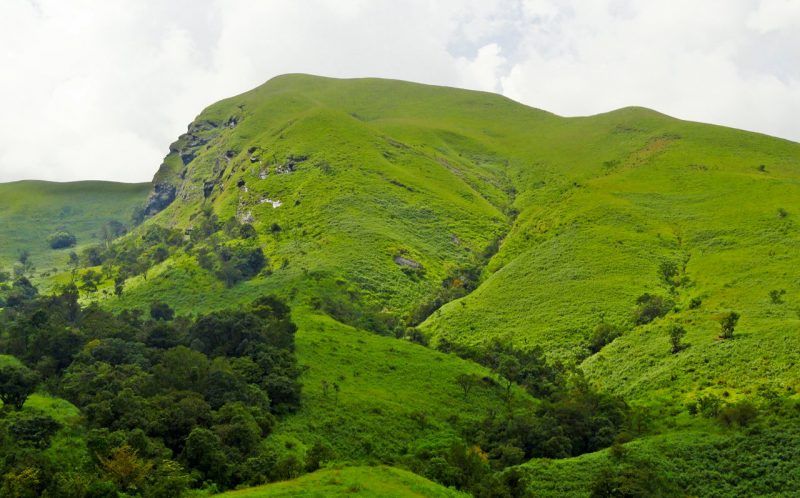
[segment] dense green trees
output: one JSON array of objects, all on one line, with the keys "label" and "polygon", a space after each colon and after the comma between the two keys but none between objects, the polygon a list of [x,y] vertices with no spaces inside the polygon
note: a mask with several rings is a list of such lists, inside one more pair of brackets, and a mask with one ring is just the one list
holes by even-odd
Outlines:
[{"label": "dense green trees", "polygon": [[[14,308],[7,308],[0,320],[0,352],[15,355],[24,364],[8,363],[0,368],[0,397],[7,409],[0,413],[0,439],[7,437],[10,443],[0,451],[0,487],[18,495],[70,494],[63,469],[49,467],[49,458],[40,453],[62,426],[48,415],[26,408],[19,412],[26,399],[42,378],[48,389],[79,408],[92,457],[89,467],[81,469],[83,496],[92,489],[146,496],[178,496],[191,485],[213,484],[223,489],[243,482],[258,483],[252,468],[254,461],[277,461],[262,449],[261,441],[271,432],[277,416],[297,408],[300,397],[299,373],[294,354],[294,326],[288,306],[274,297],[262,297],[246,308],[205,314],[193,319],[174,316],[174,311],[164,303],[153,303],[148,320],[139,311],[113,315],[94,305],[79,307],[75,286],[66,286],[59,295],[24,299]],[[15,468],[24,451],[40,459]]]}]

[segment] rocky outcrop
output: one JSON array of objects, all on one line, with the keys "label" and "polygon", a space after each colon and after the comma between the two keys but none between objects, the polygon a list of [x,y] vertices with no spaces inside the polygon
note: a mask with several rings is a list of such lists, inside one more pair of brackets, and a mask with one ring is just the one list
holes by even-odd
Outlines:
[{"label": "rocky outcrop", "polygon": [[161,211],[174,201],[177,191],[177,187],[169,183],[155,183],[153,189],[145,204],[144,211],[146,216],[151,216]]}]

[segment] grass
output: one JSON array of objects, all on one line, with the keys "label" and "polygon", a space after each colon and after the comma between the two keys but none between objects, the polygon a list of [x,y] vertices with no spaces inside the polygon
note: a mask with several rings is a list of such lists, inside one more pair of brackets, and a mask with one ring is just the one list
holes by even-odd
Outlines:
[{"label": "grass", "polygon": [[640,470],[648,468],[671,485],[673,495],[730,497],[745,496],[787,496],[800,484],[796,470],[800,462],[797,432],[794,427],[796,420],[790,423],[770,420],[744,432],[713,429],[678,431],[646,438],[626,444],[623,457],[615,457],[607,450],[570,459],[560,460],[535,459],[521,466],[530,491],[534,496],[549,497],[575,496],[589,497],[591,484],[603,469],[610,468],[616,471],[624,466],[632,466]]},{"label": "grass", "polygon": [[[283,441],[290,441],[296,448],[307,448],[319,441],[332,448],[337,459],[362,462],[384,462],[397,460],[410,448],[427,441],[445,440],[456,435],[462,426],[476,424],[492,410],[502,405],[503,388],[499,385],[486,384],[477,388],[465,399],[455,380],[460,373],[473,373],[482,377],[495,378],[489,371],[472,363],[411,343],[381,336],[342,325],[325,316],[301,312],[294,316],[300,328],[296,337],[298,360],[305,372],[301,378],[303,385],[303,403],[299,412],[278,425],[274,436]],[[532,401],[520,390],[516,390],[518,399]],[[332,386],[335,382],[339,387],[338,393]],[[331,386],[326,390],[323,381]]]},{"label": "grass", "polygon": [[[79,251],[86,246],[99,243],[99,236],[102,225],[113,220],[128,224],[135,206],[144,202],[150,185],[146,183],[132,184],[92,181],[61,183],[37,181],[20,181],[0,184],[0,270],[10,271],[21,250],[28,250],[38,276],[66,271],[69,251]],[[56,230],[66,230],[76,236],[77,244],[74,248],[53,250],[48,244],[47,237]],[[40,283],[48,280],[39,278]]]},{"label": "grass", "polygon": [[367,467],[366,466],[324,469],[290,481],[280,482],[258,487],[223,493],[215,496],[222,498],[258,498],[304,496],[311,497],[332,497],[355,496],[380,498],[385,497],[422,497],[439,498],[467,496],[439,485],[409,472],[400,469],[384,466]]}]

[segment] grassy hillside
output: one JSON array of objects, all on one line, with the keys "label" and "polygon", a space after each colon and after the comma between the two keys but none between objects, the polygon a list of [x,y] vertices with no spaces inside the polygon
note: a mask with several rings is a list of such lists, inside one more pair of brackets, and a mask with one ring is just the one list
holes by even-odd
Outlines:
[{"label": "grassy hillside", "polygon": [[[290,74],[206,108],[172,146],[156,176],[146,209],[150,217],[109,251],[98,291],[83,288],[83,298],[115,310],[146,308],[156,299],[169,303],[180,313],[198,313],[250,303],[257,295],[275,294],[291,303],[299,329],[296,340],[304,387],[301,409],[279,421],[267,443],[284,455],[282,462],[302,461],[323,447],[329,461],[399,465],[419,448],[441,447],[488,416],[507,411],[496,373],[433,348],[463,350],[503,339],[521,351],[541,347],[546,357],[582,371],[590,386],[622,397],[636,409],[625,451],[645,460],[670,486],[700,494],[768,493],[790,488],[796,455],[762,450],[792,440],[785,412],[776,413],[775,424],[718,423],[720,407],[750,402],[764,419],[776,399],[789,404],[800,388],[799,348],[800,286],[793,269],[799,264],[800,144],[727,128],[681,121],[644,108],[629,108],[585,118],[563,118],[490,94],[377,79],[339,80]],[[568,459],[535,459],[519,468],[534,494],[584,494],[603,469],[625,473],[618,448]],[[319,473],[265,490],[325,487],[329,472],[354,472],[341,482],[360,481],[370,493],[371,479],[357,469]],[[465,400],[455,380],[462,373],[485,379]],[[733,311],[741,315],[732,338],[721,339],[720,318]],[[686,407],[713,397],[719,409],[691,415]],[[756,476],[740,488],[734,475],[738,464]],[[539,403],[519,389],[520,410],[534,411]],[[776,472],[763,470],[773,459],[788,463]],[[431,343],[431,349],[393,336]],[[670,330],[686,332],[671,344]],[[753,458],[743,463],[735,457],[744,451]]]},{"label": "grassy hillside", "polygon": [[258,487],[224,493],[216,496],[223,498],[255,498],[304,496],[311,497],[336,497],[345,496],[382,497],[423,497],[438,498],[467,496],[439,485],[409,472],[385,466],[375,467],[346,467],[321,470],[294,480],[276,483]]},{"label": "grassy hillside", "polygon": [[[99,242],[102,225],[113,220],[129,224],[134,207],[145,201],[150,183],[131,184],[91,181],[64,183],[33,181],[21,181],[0,184],[0,270],[10,271],[20,251],[27,250],[38,274],[65,270],[69,253]],[[64,229],[76,237],[76,247],[55,250],[50,248],[47,239],[50,234]]]},{"label": "grassy hillside", "polygon": [[[303,405],[299,411],[279,426],[276,432],[277,444],[289,444],[302,456],[317,441],[332,449],[331,460],[368,461],[394,461],[407,452],[427,444],[436,445],[457,437],[462,427],[476,424],[492,410],[503,404],[503,390],[499,385],[485,384],[476,388],[465,398],[455,379],[460,373],[475,374],[481,377],[494,377],[488,370],[450,355],[446,355],[421,346],[344,326],[327,317],[302,313],[295,316],[299,329],[296,337],[298,360],[305,369],[303,377]],[[514,391],[521,403],[531,399],[520,389]]]},{"label": "grassy hillside", "polygon": [[[553,355],[582,359],[592,329],[603,320],[616,324],[626,333],[585,363],[585,371],[602,386],[636,398],[652,398],[660,389],[678,396],[711,387],[743,392],[761,383],[796,392],[800,374],[791,358],[800,338],[790,332],[800,326],[800,288],[791,271],[799,256],[794,249],[800,236],[792,209],[800,200],[800,145],[781,140],[724,128],[684,122],[634,109],[576,121],[573,126],[605,130],[609,137],[643,138],[645,145],[625,154],[595,156],[596,170],[584,176],[553,202],[535,202],[522,208],[518,221],[489,267],[495,270],[479,289],[461,301],[445,306],[423,326],[428,333],[458,341],[480,341],[495,333],[508,333],[520,344],[544,344]],[[674,312],[646,327],[634,327],[632,316],[637,297],[647,292],[662,295],[675,302]],[[740,332],[733,341],[720,342],[717,316],[730,309],[741,313]],[[666,328],[676,322],[687,328],[687,350],[671,355]],[[674,262],[678,271],[667,283],[659,269],[664,262]],[[777,300],[770,297],[770,291],[779,292]]]}]

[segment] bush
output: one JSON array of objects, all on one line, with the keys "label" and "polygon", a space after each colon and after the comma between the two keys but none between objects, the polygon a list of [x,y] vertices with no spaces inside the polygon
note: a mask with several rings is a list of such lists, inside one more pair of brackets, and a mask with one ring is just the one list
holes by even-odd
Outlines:
[{"label": "bush", "polygon": [[769,292],[770,299],[773,304],[783,304],[783,297],[786,293],[785,289],[779,289],[781,290],[774,289]]},{"label": "bush", "polygon": [[720,337],[723,339],[729,339],[733,338],[734,332],[735,327],[738,322],[740,315],[736,312],[731,311],[726,313],[721,316],[719,320],[721,328],[721,333]]},{"label": "bush", "polygon": [[641,325],[649,323],[657,318],[662,317],[668,313],[674,305],[672,301],[662,296],[645,293],[636,300],[637,305],[634,312],[634,320],[637,325]]},{"label": "bush", "polygon": [[683,338],[686,334],[686,330],[681,326],[677,324],[672,324],[669,329],[669,333],[671,346],[671,351],[674,355],[679,352],[686,347],[681,342]]},{"label": "bush", "polygon": [[751,423],[758,415],[758,410],[754,404],[746,400],[744,400],[739,402],[725,405],[722,409],[720,409],[718,417],[723,424],[727,426],[734,426],[745,427]]},{"label": "bush", "polygon": [[66,231],[58,231],[48,236],[47,240],[49,245],[53,249],[61,249],[75,246],[77,240],[75,236],[70,233]]},{"label": "bush", "polygon": [[599,352],[605,346],[621,335],[619,328],[613,325],[603,322],[595,327],[590,338],[589,349],[592,354]]}]

